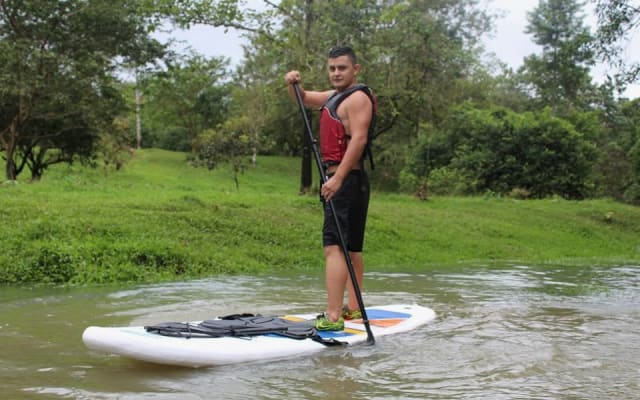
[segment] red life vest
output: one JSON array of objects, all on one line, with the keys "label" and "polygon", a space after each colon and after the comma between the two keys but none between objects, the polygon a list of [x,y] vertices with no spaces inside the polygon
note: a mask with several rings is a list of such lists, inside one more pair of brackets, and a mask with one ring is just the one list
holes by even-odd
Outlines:
[{"label": "red life vest", "polygon": [[332,165],[339,164],[342,160],[346,151],[349,138],[347,134],[344,126],[337,113],[337,109],[341,102],[356,91],[362,90],[370,99],[373,105],[372,114],[372,118],[369,129],[369,134],[367,148],[372,137],[372,133],[375,128],[376,105],[376,101],[375,97],[369,88],[362,84],[358,84],[349,88],[342,92],[337,92],[330,96],[324,105],[321,110],[320,125],[320,148],[322,156],[322,160],[325,165]]}]

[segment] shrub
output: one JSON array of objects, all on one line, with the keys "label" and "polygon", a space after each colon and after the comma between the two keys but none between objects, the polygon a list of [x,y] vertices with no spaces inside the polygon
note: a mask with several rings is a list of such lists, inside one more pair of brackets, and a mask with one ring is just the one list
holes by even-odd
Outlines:
[{"label": "shrub", "polygon": [[463,195],[472,194],[474,191],[474,183],[462,171],[447,167],[442,167],[431,171],[428,181],[430,193],[438,195]]},{"label": "shrub", "polygon": [[565,198],[578,199],[586,197],[592,191],[591,171],[596,159],[596,148],[568,121],[555,117],[548,110],[518,114],[502,108],[479,109],[467,104],[454,109],[449,119],[430,137],[419,142],[408,164],[418,179],[422,176],[428,176],[431,193],[454,194],[479,194],[488,190],[504,195],[516,188],[527,187],[531,197],[541,198],[558,194]]}]

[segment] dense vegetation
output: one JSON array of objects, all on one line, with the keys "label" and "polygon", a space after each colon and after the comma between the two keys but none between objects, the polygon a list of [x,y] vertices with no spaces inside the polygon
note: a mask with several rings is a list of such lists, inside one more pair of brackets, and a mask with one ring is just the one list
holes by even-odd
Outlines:
[{"label": "dense vegetation", "polygon": [[[99,170],[76,166],[55,166],[38,184],[5,184],[0,187],[0,219],[4,228],[0,231],[0,283],[48,282],[65,283],[143,282],[201,277],[221,273],[250,273],[292,269],[302,270],[323,269],[320,241],[321,208],[317,195],[298,195],[300,160],[295,158],[260,157],[256,166],[240,176],[240,190],[236,189],[228,166],[212,171],[192,168],[185,163],[186,154],[154,150],[142,150],[135,153],[132,161],[116,174],[106,176]],[[432,270],[462,263],[470,265],[636,265],[640,260],[640,209],[609,200],[568,201],[558,198],[539,200],[520,200],[504,197],[434,197],[425,202],[411,196],[374,191],[366,245],[366,262],[369,270],[409,272]]]},{"label": "dense vegetation", "polygon": [[[378,165],[386,172],[378,180],[389,190],[447,195],[519,192],[523,197],[543,198],[554,194],[571,199],[610,197],[631,203],[640,203],[640,102],[617,97],[617,90],[638,79],[637,61],[624,59],[623,43],[638,26],[640,11],[630,0],[592,1],[600,22],[593,28],[585,25],[586,4],[578,0],[540,0],[523,29],[542,50],[527,57],[518,72],[486,59],[479,39],[491,31],[495,12],[480,0],[345,1],[284,0],[280,1],[206,0],[76,0],[61,2],[16,0],[0,2],[0,143],[6,178],[13,181],[27,171],[37,181],[51,164],[80,161],[117,170],[128,160],[128,147],[152,147],[191,152],[192,164],[214,168],[222,162],[234,163],[236,177],[246,165],[246,155],[299,155],[304,152],[299,117],[283,89],[283,74],[291,68],[302,69],[306,87],[326,87],[326,52],[335,44],[350,44],[357,50],[363,67],[361,80],[372,86],[380,99],[379,134],[373,146]],[[231,69],[228,59],[172,51],[169,43],[162,43],[151,34],[172,25],[185,27],[200,23],[244,31],[249,42],[243,63]],[[595,63],[609,61],[619,72],[607,82],[597,85],[590,74]],[[310,168],[305,168],[301,186],[310,187]]]},{"label": "dense vegetation", "polygon": [[[640,101],[618,96],[625,85],[640,80],[637,60],[625,60],[624,43],[640,25],[640,10],[631,0],[591,0],[599,19],[595,29],[584,24],[585,3],[578,0],[540,0],[523,28],[542,50],[525,58],[521,69],[514,71],[484,55],[480,39],[491,30],[495,12],[479,0],[346,1],[293,0],[250,2],[243,0],[0,0],[0,155],[4,168],[0,213],[0,281],[102,282],[112,280],[145,280],[275,268],[316,267],[318,211],[317,198],[294,194],[313,192],[311,157],[303,141],[301,118],[284,89],[283,76],[288,69],[301,69],[306,88],[327,88],[326,51],[337,43],[354,46],[364,67],[359,79],[373,88],[379,100],[378,136],[372,146],[377,166],[374,179],[378,198],[372,207],[370,264],[377,268],[413,268],[471,260],[610,264],[637,260],[637,210],[615,202],[640,205]],[[180,53],[154,35],[155,30],[196,24],[222,26],[244,32],[248,41],[243,62],[233,67],[225,57],[206,57],[192,52]],[[617,71],[606,83],[594,83],[591,72],[597,62],[608,62]],[[302,156],[301,169],[290,158]],[[411,194],[429,202],[415,202]]]}]

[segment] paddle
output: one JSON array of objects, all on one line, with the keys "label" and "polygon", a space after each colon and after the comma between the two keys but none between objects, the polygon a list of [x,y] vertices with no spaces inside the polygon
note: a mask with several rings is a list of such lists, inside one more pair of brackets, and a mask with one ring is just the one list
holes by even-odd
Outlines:
[{"label": "paddle", "polygon": [[[358,282],[357,281],[355,272],[338,218],[334,206],[333,201],[329,200],[329,205],[334,218],[341,247],[344,254],[349,274],[357,300],[367,334],[367,343],[373,345],[375,342],[366,312]],[[298,84],[296,82],[293,86],[296,97],[309,139],[315,158],[322,184],[326,183],[327,179],[322,166],[322,162],[317,142],[312,132],[309,120],[306,113]]]}]

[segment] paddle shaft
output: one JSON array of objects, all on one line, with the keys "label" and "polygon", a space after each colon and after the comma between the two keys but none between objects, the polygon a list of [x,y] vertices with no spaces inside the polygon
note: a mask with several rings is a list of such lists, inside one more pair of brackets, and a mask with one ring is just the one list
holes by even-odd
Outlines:
[{"label": "paddle shaft", "polygon": [[[345,259],[356,299],[362,315],[363,321],[367,334],[367,342],[374,345],[375,341],[366,312],[362,296],[353,265],[339,221],[333,201],[329,199],[328,203],[336,225],[338,236]],[[306,112],[298,84],[293,84],[295,94],[310,142],[314,154],[320,177],[321,184],[325,184],[328,179],[324,171],[321,157],[317,142],[313,134]]]}]

